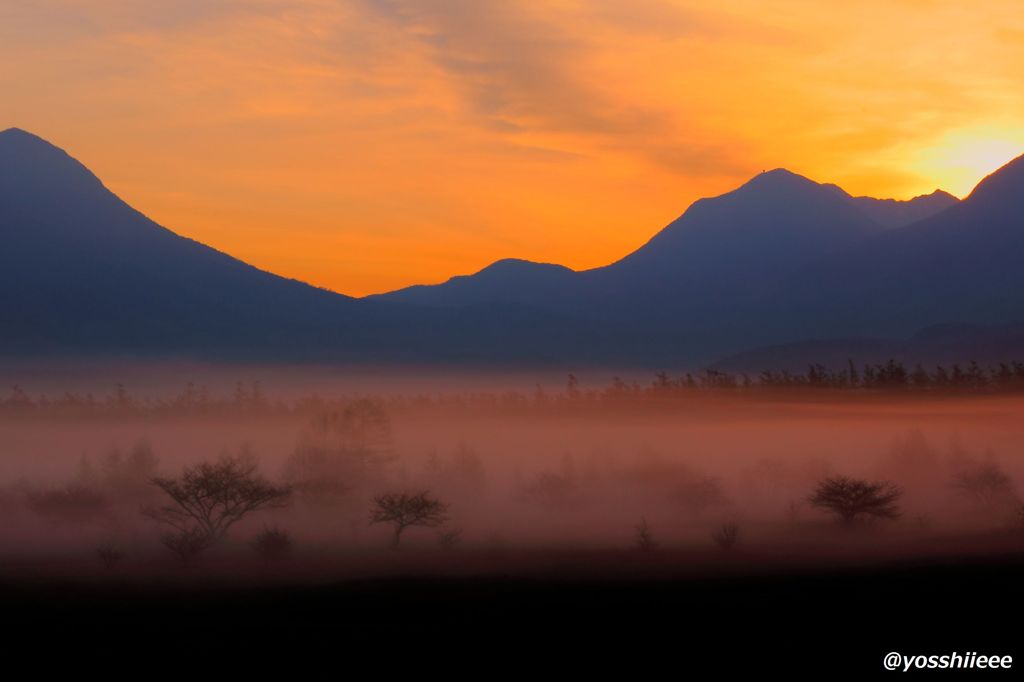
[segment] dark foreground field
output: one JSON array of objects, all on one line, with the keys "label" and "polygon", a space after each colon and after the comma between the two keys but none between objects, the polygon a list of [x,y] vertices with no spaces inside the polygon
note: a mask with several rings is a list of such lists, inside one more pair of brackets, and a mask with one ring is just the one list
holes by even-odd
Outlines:
[{"label": "dark foreground field", "polygon": [[628,577],[628,573],[589,570],[577,575],[557,568],[525,577],[495,574],[360,579],[303,586],[187,580],[136,582],[126,577],[71,581],[7,577],[0,591],[3,612],[5,660],[31,661],[39,671],[68,666],[114,678],[160,676],[180,670],[185,678],[209,679],[214,671],[255,672],[258,680],[279,669],[290,675],[338,679],[392,676],[398,669],[411,668],[431,677],[463,672],[485,679],[514,669],[538,678],[583,671],[687,680],[692,672],[717,670],[724,679],[734,671],[771,673],[799,679],[856,679],[873,676],[932,675],[939,671],[886,672],[882,656],[892,651],[911,655],[973,652],[1015,656],[1013,670],[962,671],[1013,678],[1024,663],[1019,621],[1024,597],[1024,556],[1018,554],[972,559],[930,558],[926,560],[752,572],[740,569],[717,575]]}]

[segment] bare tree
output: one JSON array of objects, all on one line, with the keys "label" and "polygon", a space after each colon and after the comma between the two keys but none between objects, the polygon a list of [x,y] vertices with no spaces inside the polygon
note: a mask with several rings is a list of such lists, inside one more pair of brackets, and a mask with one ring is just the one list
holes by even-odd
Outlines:
[{"label": "bare tree", "polygon": [[393,527],[393,545],[398,546],[403,531],[410,526],[436,527],[444,524],[448,518],[446,513],[449,506],[429,496],[429,492],[424,491],[415,494],[405,493],[391,493],[380,495],[374,498],[374,505],[371,511],[370,523],[391,523]]},{"label": "bare tree", "polygon": [[171,498],[171,504],[143,509],[144,515],[175,528],[180,533],[190,534],[195,528],[211,541],[221,539],[229,528],[249,513],[262,509],[281,507],[288,503],[290,489],[272,484],[256,473],[257,464],[249,454],[225,456],[213,463],[205,462],[186,468],[179,478],[154,477],[151,482]]},{"label": "bare tree", "polygon": [[811,505],[835,514],[844,525],[852,525],[858,518],[883,519],[895,519],[901,515],[897,503],[903,493],[902,489],[887,481],[873,482],[842,476],[837,476],[824,479],[819,483],[814,493],[809,499]]}]

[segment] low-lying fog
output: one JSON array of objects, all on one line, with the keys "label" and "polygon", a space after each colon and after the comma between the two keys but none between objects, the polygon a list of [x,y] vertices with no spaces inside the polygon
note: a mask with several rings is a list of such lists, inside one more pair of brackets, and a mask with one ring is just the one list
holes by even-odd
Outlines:
[{"label": "low-lying fog", "polygon": [[[15,390],[0,403],[0,559],[14,572],[40,564],[114,570],[196,571],[225,558],[256,566],[365,560],[367,556],[444,559],[454,564],[475,553],[587,550],[651,556],[746,556],[752,560],[1003,551],[1024,540],[1019,493],[1024,482],[1024,398],[1011,395],[924,396],[806,393],[751,395],[701,391],[666,399],[610,400],[599,386],[525,383],[513,394],[505,376],[490,393],[481,377],[455,388],[451,382],[431,394],[420,379],[405,392],[393,375],[378,395],[365,377],[357,389],[322,379],[304,393],[301,379],[253,384],[251,371],[238,389],[218,378],[205,390],[201,378],[179,377],[176,386],[152,381],[138,394],[131,387],[94,389],[77,380],[67,396],[53,377]],[[268,496],[219,534],[202,525],[203,504],[225,491],[200,487],[191,501],[182,474],[199,464],[224,462],[230,456],[243,487],[254,482]],[[811,503],[823,483],[841,478],[886,485],[865,495],[898,494],[845,521],[837,507]],[[422,514],[396,536],[396,525]]]}]

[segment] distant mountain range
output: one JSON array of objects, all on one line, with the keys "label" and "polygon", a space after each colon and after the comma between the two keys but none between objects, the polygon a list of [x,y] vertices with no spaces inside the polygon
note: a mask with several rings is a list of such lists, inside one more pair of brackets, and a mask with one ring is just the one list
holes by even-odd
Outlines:
[{"label": "distant mountain range", "polygon": [[90,171],[59,149],[23,130],[0,131],[0,355],[8,357],[115,356],[297,361],[595,365],[682,368],[702,366],[726,356],[777,362],[790,351],[833,355],[899,352],[911,362],[925,328],[970,329],[979,342],[961,342],[954,353],[1024,357],[1024,335],[1010,323],[1024,318],[1024,157],[987,177],[964,202],[941,191],[907,201],[853,197],[834,185],[820,184],[782,169],[762,173],[731,193],[698,201],[634,252],[607,266],[578,272],[562,266],[508,259],[448,282],[355,299],[270,274],[161,227],[110,193]]}]

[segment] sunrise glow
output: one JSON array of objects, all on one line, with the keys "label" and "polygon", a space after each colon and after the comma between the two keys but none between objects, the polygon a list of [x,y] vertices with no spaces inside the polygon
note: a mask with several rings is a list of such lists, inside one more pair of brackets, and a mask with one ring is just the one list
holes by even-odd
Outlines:
[{"label": "sunrise glow", "polygon": [[1017,0],[983,0],[969,5],[923,0],[812,3],[796,0],[669,1],[427,2],[396,0],[131,3],[40,0],[0,6],[0,129],[17,125],[57,142],[99,174],[114,191],[161,223],[261,267],[357,296],[471,272],[501,257],[519,257],[583,268],[609,263],[635,248],[699,197],[725,192],[763,169],[782,166],[857,194],[906,198],[941,188],[962,196],[984,175],[1024,151],[1024,128],[1013,114],[1024,111],[1024,15]]}]

